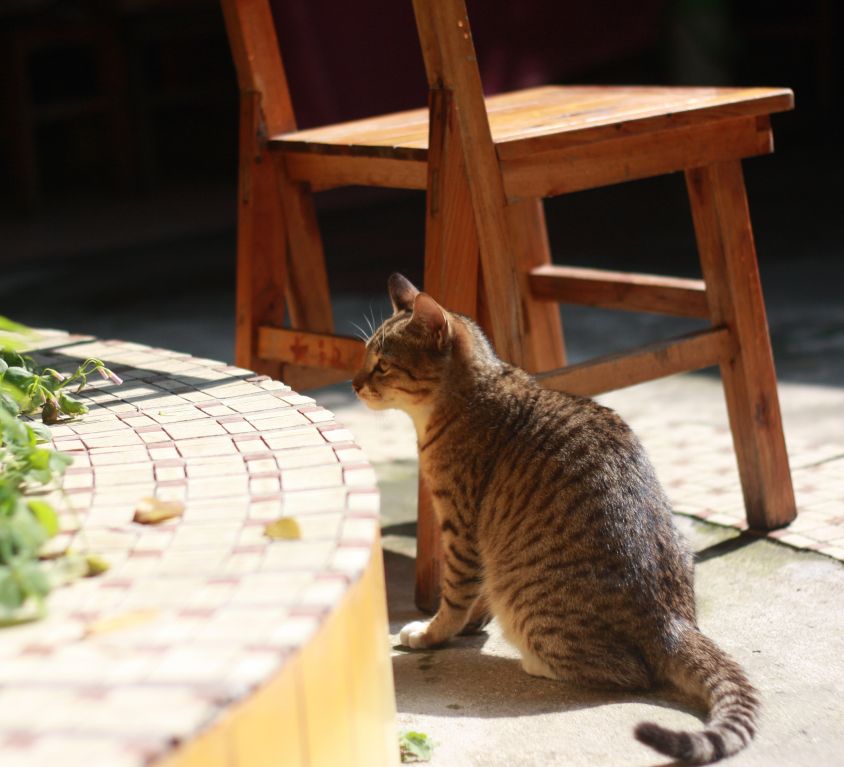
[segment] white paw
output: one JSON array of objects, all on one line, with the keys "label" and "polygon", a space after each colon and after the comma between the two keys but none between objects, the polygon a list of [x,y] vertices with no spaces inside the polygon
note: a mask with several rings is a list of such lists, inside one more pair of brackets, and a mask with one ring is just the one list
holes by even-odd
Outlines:
[{"label": "white paw", "polygon": [[430,644],[427,640],[426,632],[429,624],[427,621],[415,621],[408,624],[401,629],[399,636],[401,645],[414,649],[425,648]]},{"label": "white paw", "polygon": [[535,656],[530,654],[522,653],[521,666],[526,673],[532,676],[554,679],[558,678],[546,663]]}]

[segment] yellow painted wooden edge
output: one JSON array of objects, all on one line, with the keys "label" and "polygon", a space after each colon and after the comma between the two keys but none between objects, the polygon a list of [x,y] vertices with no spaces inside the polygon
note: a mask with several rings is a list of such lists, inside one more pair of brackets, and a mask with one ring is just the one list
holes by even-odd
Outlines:
[{"label": "yellow painted wooden edge", "polygon": [[297,654],[287,660],[277,674],[249,696],[226,711],[204,731],[152,763],[149,767],[336,767],[337,763],[354,767],[394,767],[399,764],[394,688],[389,648],[385,585],[380,540],[375,538],[368,566],[317,632]]}]

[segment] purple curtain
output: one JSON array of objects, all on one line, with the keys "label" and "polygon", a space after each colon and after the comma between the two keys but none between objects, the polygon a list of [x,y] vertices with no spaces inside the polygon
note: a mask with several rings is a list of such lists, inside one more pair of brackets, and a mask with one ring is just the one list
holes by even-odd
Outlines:
[{"label": "purple curtain", "polygon": [[[334,0],[272,0],[274,19],[300,128],[423,106],[426,102],[426,80],[415,26],[411,0],[356,0],[347,3]],[[573,2],[569,0],[468,0],[468,5],[485,91],[491,93],[550,82],[574,82],[590,70],[616,62],[654,45],[659,37],[661,18],[668,0],[641,0],[637,3],[622,3],[600,0]]]}]

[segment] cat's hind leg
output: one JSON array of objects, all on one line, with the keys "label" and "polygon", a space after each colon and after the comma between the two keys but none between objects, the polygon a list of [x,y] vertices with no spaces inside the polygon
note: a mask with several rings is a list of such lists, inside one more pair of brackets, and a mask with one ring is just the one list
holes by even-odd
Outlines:
[{"label": "cat's hind leg", "polygon": [[[586,638],[576,646],[567,643],[534,649],[534,653],[523,654],[523,668],[529,673],[561,680],[577,686],[599,689],[616,689],[639,691],[650,689],[653,685],[652,675],[643,657],[634,649],[615,643]],[[531,655],[537,660],[531,661],[533,671],[525,665],[524,658]],[[534,674],[535,669],[543,670],[544,665],[551,673]]]},{"label": "cat's hind leg", "polygon": [[522,652],[521,657],[521,666],[524,671],[531,676],[542,677],[552,679],[558,679],[557,675],[549,665],[535,655],[529,652]]}]

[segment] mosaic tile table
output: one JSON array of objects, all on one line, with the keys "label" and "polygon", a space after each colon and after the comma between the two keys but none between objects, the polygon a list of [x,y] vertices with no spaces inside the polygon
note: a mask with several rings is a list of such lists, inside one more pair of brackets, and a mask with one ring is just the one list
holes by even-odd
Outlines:
[{"label": "mosaic tile table", "polygon": [[[82,395],[91,411],[81,419],[52,427],[55,447],[74,456],[64,486],[72,510],[62,512],[63,531],[51,545],[97,552],[111,564],[109,572],[53,591],[46,620],[0,631],[0,763],[5,767],[139,767],[261,767],[272,765],[388,765],[398,761],[383,575],[378,534],[378,496],[373,472],[349,431],[336,424],[332,414],[278,382],[221,363],[134,344],[49,333],[35,355],[43,364],[66,371],[88,356],[99,357],[125,380],[122,386],[99,380]],[[152,527],[131,522],[139,500],[148,496],[184,503],[184,516]],[[271,541],[263,535],[265,524],[283,515],[297,519],[302,539]]]}]

